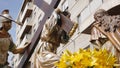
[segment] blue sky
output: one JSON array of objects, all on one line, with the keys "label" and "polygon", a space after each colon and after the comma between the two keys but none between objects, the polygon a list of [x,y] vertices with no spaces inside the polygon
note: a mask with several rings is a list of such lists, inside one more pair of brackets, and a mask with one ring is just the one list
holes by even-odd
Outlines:
[{"label": "blue sky", "polygon": [[[23,0],[0,0],[0,14],[1,12],[1,11],[5,9],[9,9],[10,13],[10,14],[14,20],[16,19],[20,10],[21,6],[23,2]],[[15,43],[16,37],[15,38],[16,35],[16,31],[15,33],[16,29],[16,24],[14,23],[13,22],[11,30],[9,31]]]},{"label": "blue sky", "polygon": [[[9,9],[10,13],[10,14],[15,21],[17,17],[22,5],[23,1],[24,0],[0,0],[0,14],[1,12],[1,11],[5,9]],[[14,42],[16,42],[16,24],[14,23],[13,22],[11,30],[9,31],[12,37]],[[12,54],[11,53],[8,60],[10,63],[10,61]]]}]

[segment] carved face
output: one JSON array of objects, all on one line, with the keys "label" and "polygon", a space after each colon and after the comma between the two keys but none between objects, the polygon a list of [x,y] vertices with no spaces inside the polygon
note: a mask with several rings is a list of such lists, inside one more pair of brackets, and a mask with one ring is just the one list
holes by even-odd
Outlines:
[{"label": "carved face", "polygon": [[95,12],[94,16],[95,20],[99,22],[102,21],[102,17],[108,14],[107,13],[104,9],[99,9],[99,10]]},{"label": "carved face", "polygon": [[94,15],[95,20],[100,22],[101,20],[102,22],[102,16],[103,18],[104,14],[100,13]]},{"label": "carved face", "polygon": [[12,21],[6,21],[2,23],[3,30],[4,28],[6,31],[10,30],[12,25]]}]

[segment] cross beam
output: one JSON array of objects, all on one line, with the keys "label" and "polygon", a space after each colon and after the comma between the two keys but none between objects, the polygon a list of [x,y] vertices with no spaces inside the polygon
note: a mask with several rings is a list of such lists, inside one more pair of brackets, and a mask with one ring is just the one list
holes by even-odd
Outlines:
[{"label": "cross beam", "polygon": [[28,47],[23,55],[23,57],[21,59],[19,64],[17,68],[25,68],[25,67],[29,60],[34,51],[34,49],[35,49],[37,44],[38,44],[41,34],[42,29],[45,22],[48,17],[50,17],[50,16],[54,10],[54,7],[55,9],[58,5],[60,1],[61,0],[50,0],[53,1],[49,4],[47,3],[43,0],[34,0],[34,2],[44,13],[45,14],[42,20],[39,22],[40,24],[38,28],[31,41],[31,43],[29,47]]}]

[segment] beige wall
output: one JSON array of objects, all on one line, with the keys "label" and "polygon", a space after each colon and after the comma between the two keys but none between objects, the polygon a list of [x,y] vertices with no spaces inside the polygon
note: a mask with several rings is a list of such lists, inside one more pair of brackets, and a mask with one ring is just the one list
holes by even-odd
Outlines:
[{"label": "beige wall", "polygon": [[[90,3],[89,0],[68,0],[68,8],[69,6],[68,10],[70,11],[71,15],[71,20],[77,22],[78,22],[79,26],[75,33],[70,40],[70,42],[64,46],[61,45],[58,49],[58,54],[59,54],[63,53],[61,52],[67,49],[73,52],[78,50],[80,48],[85,48],[89,45],[91,45],[90,41],[89,43],[90,37],[90,35],[84,34],[82,32],[95,21],[94,20],[93,14],[94,14],[96,10],[103,8],[103,9],[108,10],[117,5],[120,4],[120,0],[92,0]],[[80,15],[82,14],[82,17],[86,19],[81,22],[79,22],[77,17]],[[63,4],[63,3],[59,6],[62,7],[61,5]],[[87,10],[85,9],[88,8]],[[86,15],[87,17],[84,16]]]}]

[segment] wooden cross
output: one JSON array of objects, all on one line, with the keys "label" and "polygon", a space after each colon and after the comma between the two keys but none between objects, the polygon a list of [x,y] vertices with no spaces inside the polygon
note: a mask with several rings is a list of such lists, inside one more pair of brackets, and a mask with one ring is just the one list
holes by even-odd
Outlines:
[{"label": "wooden cross", "polygon": [[29,47],[27,49],[23,55],[23,57],[21,59],[19,64],[17,68],[25,68],[25,67],[29,60],[31,56],[34,51],[34,49],[35,49],[37,44],[38,44],[40,37],[43,26],[47,18],[50,17],[50,16],[54,10],[58,5],[61,0],[50,0],[53,1],[49,4],[47,3],[43,0],[34,0],[34,2],[44,13],[45,14],[42,20],[39,22],[40,24],[38,28],[31,41],[31,43]]}]

